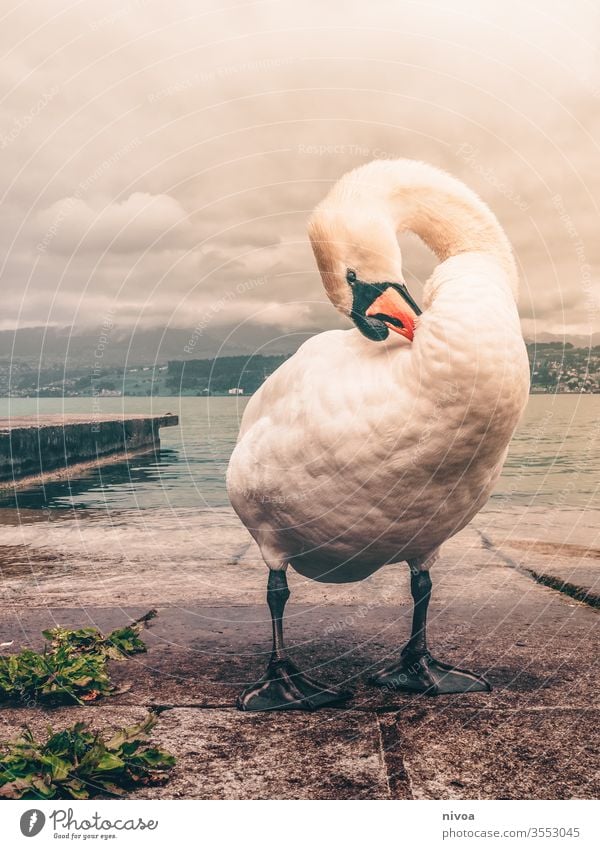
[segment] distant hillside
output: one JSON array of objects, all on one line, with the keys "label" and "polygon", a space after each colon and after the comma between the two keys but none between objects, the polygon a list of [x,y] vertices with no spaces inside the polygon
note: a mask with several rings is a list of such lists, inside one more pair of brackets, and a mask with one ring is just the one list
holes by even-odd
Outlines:
[{"label": "distant hillside", "polygon": [[[257,390],[266,378],[284,362],[287,356],[263,356],[257,355],[169,362],[165,386],[173,394],[222,394],[238,388],[243,389],[244,394],[251,394]],[[600,344],[591,350],[586,348],[577,348],[568,343],[544,342],[527,345],[531,369],[531,386],[533,392],[559,392],[600,393]]]},{"label": "distant hillside", "polygon": [[[243,325],[212,327],[195,332],[192,328],[69,328],[43,327],[23,328],[17,331],[0,331],[0,360],[4,363],[17,360],[30,364],[34,368],[41,362],[46,367],[54,367],[90,369],[95,365],[96,352],[100,343],[103,367],[148,364],[166,365],[167,361],[250,355],[257,353],[268,355],[292,354],[308,338],[318,331],[310,329],[291,333],[279,328],[244,323]],[[534,342],[541,343],[570,344],[582,348],[590,346],[590,337],[569,336],[564,338],[541,333]],[[600,344],[600,334],[594,334],[591,341],[594,346]]]},{"label": "distant hillside", "polygon": [[172,361],[168,363],[167,386],[173,394],[185,393],[192,391],[197,394],[215,394],[228,393],[230,389],[242,389],[244,394],[250,394],[256,391],[268,376],[272,373],[287,359],[287,355],[271,356],[258,355],[250,357],[222,357],[215,359],[180,361]]},{"label": "distant hillside", "polygon": [[534,339],[526,337],[526,343],[534,345],[547,344],[560,345],[566,344],[576,348],[588,348],[600,345],[600,333],[594,333],[590,336],[576,335],[570,335],[562,336],[554,334],[541,332]]},{"label": "distant hillside", "polygon": [[281,354],[294,352],[312,333],[304,332],[283,334],[276,329],[245,324],[243,327],[217,328],[197,333],[193,329],[161,328],[112,328],[77,329],[49,327],[24,328],[17,331],[0,331],[0,361],[20,360],[34,366],[41,361],[46,366],[65,366],[69,369],[94,367],[97,350],[101,350],[102,366],[116,366],[150,364],[162,365],[173,359],[209,358],[219,356],[251,355],[258,350],[271,354]]},{"label": "distant hillside", "polygon": [[[152,359],[148,364],[135,365],[103,365],[99,368],[81,367],[47,366],[46,362],[30,363],[14,359],[0,362],[0,396],[29,397],[71,397],[108,394],[141,396],[226,394],[231,390],[241,389],[246,396],[255,392],[266,378],[288,358],[290,354],[265,355],[252,353],[242,355],[182,360],[178,359],[170,360],[167,365],[156,365]],[[533,392],[549,392],[600,393],[600,344],[592,349],[575,347],[554,342],[528,344]]]}]

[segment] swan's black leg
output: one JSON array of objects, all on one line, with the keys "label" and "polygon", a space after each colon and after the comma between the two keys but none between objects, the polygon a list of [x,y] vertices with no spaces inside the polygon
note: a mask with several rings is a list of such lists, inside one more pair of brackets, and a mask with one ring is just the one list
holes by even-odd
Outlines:
[{"label": "swan's black leg", "polygon": [[427,612],[431,595],[432,582],[428,571],[411,564],[411,592],[414,604],[411,637],[401,653],[400,660],[385,667],[371,678],[372,683],[394,690],[403,690],[425,693],[431,695],[491,690],[491,686],[485,678],[474,673],[453,667],[433,658],[428,650],[426,632]]},{"label": "swan's black leg", "polygon": [[246,711],[256,711],[297,709],[310,710],[341,703],[352,697],[353,693],[324,685],[301,672],[289,658],[283,642],[283,617],[285,605],[290,595],[284,570],[269,570],[267,601],[271,614],[273,634],[272,652],[265,674],[253,685],[243,691],[238,698],[237,704],[239,709]]}]

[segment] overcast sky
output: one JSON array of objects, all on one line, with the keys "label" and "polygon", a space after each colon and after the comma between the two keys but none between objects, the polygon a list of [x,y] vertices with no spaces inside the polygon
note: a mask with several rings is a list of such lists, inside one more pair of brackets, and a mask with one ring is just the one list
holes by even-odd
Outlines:
[{"label": "overcast sky", "polygon": [[[325,2],[274,0],[270,2],[130,0],[118,3],[36,0],[15,5],[1,20],[0,168],[2,264],[0,329],[39,324],[97,326],[108,320],[127,325],[218,328],[241,322],[268,326],[275,334],[345,325],[325,298],[306,235],[306,215],[338,177],[352,167],[378,157],[411,157],[429,161],[459,175],[492,206],[511,238],[522,270],[521,312],[525,333],[584,333],[600,329],[597,305],[600,271],[600,13],[593,1],[543,2],[467,0]],[[435,261],[415,239],[405,241],[406,274],[418,294]]]}]

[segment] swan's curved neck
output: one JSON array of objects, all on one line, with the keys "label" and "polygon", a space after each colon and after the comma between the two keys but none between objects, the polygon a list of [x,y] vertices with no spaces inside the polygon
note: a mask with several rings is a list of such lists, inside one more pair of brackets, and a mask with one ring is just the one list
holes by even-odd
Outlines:
[{"label": "swan's curved neck", "polygon": [[516,267],[509,241],[495,216],[483,201],[463,183],[440,170],[424,163],[407,160],[371,162],[348,175],[349,179],[346,192],[366,193],[371,203],[376,205],[383,214],[391,220],[397,233],[410,230],[420,237],[442,262],[453,256],[469,252],[483,253],[493,256],[505,270],[512,292],[516,298],[518,284]]}]

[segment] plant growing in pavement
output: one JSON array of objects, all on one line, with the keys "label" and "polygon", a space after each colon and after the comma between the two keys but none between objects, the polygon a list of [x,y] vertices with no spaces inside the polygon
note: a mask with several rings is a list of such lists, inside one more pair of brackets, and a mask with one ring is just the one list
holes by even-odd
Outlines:
[{"label": "plant growing in pavement", "polygon": [[107,740],[99,732],[90,730],[87,723],[79,722],[61,732],[48,728],[47,740],[38,741],[27,726],[17,738],[0,744],[0,799],[85,799],[97,796],[119,796],[138,787],[165,781],[176,762],[173,755],[149,743],[150,733],[157,721],[156,713],[150,713],[141,723],[117,731]]},{"label": "plant growing in pavement", "polygon": [[142,629],[156,614],[156,610],[151,610],[141,618],[122,628],[116,629],[106,636],[97,629],[91,627],[73,630],[58,627],[42,632],[47,644],[41,653],[26,648],[18,654],[0,656],[0,701],[53,704],[77,703],[83,704],[113,693],[115,689],[110,679],[107,667],[108,660],[121,660],[131,655],[147,651],[146,645],[139,636]]}]

